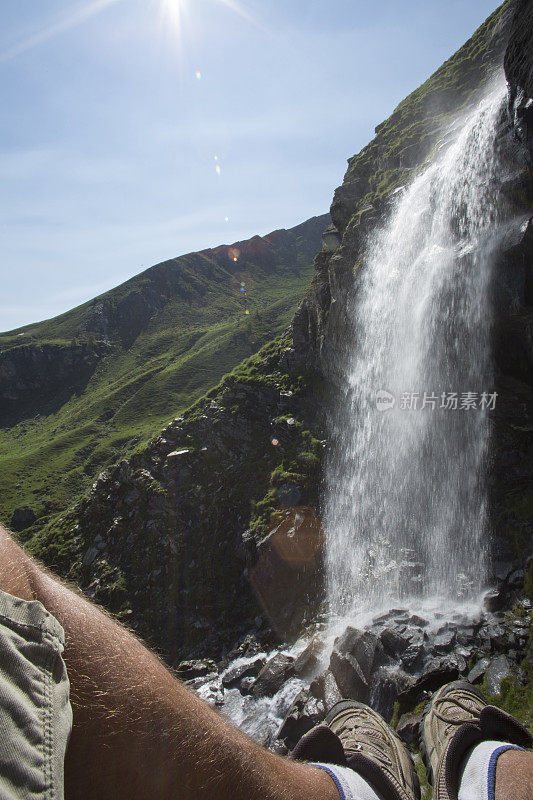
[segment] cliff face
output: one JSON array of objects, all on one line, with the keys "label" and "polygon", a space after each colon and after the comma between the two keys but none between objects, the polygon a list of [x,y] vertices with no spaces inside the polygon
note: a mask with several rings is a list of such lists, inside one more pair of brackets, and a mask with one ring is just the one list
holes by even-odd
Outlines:
[{"label": "cliff face", "polygon": [[35,392],[38,391],[39,412],[43,414],[50,413],[58,408],[74,393],[81,393],[85,388],[99,361],[110,350],[104,341],[97,344],[75,343],[32,345],[19,345],[0,353],[0,426],[7,426],[34,413],[36,401]]},{"label": "cliff face", "polygon": [[290,377],[277,369],[286,342],[282,339],[262,349],[259,354],[230,374],[198,404],[168,426],[140,453],[99,476],[87,498],[29,543],[44,561],[78,583],[88,595],[127,620],[172,663],[186,656],[219,654],[251,629],[267,639],[275,632],[282,638],[298,632],[306,619],[310,619],[320,598],[321,529],[316,512],[323,445],[320,418],[327,401],[311,379]]}]

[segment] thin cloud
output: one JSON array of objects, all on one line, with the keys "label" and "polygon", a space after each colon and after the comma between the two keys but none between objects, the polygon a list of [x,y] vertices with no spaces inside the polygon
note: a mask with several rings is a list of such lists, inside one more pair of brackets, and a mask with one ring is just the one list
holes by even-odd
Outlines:
[{"label": "thin cloud", "polygon": [[16,57],[65,32],[82,24],[88,20],[121,0],[96,0],[86,5],[80,7],[75,11],[65,16],[57,22],[46,27],[32,35],[4,50],[0,55],[0,62],[4,62]]}]

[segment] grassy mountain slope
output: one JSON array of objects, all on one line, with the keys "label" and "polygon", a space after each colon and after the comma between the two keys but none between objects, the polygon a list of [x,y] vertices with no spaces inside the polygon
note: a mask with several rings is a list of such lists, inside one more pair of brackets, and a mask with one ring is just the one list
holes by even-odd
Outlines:
[{"label": "grassy mountain slope", "polygon": [[176,258],[153,267],[115,289],[56,318],[0,335],[0,469],[1,473],[0,516],[9,524],[15,509],[29,505],[41,523],[71,503],[87,487],[101,468],[141,447],[147,439],[219,381],[221,377],[287,327],[311,277],[313,257],[320,246],[320,237],[330,218],[325,214],[287,231],[283,230],[242,242]]}]

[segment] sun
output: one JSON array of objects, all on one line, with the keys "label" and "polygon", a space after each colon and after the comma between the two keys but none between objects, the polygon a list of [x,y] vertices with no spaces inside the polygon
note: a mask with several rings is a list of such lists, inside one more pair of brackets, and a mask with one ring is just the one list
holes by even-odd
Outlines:
[{"label": "sun", "polygon": [[[185,20],[190,15],[191,9],[191,4],[190,0],[159,0],[160,12],[165,22],[173,26],[176,31],[181,34]],[[250,15],[246,9],[241,6],[239,0],[210,0],[208,1],[222,6],[245,19],[252,24],[257,25],[257,21]]]},{"label": "sun", "polygon": [[188,0],[161,0],[161,11],[163,16],[170,22],[175,25],[180,29],[183,20],[183,16],[186,12],[186,8],[188,4]]}]

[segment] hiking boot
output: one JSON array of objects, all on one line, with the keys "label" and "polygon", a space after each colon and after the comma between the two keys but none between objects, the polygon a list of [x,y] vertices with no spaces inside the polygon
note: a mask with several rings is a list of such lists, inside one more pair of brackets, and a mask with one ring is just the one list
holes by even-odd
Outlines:
[{"label": "hiking boot", "polygon": [[418,778],[411,755],[396,733],[375,710],[359,702],[345,700],[335,704],[325,719],[325,723],[341,742],[346,757],[347,765],[362,776],[378,793],[392,800],[420,800],[420,788]]},{"label": "hiking boot", "polygon": [[434,785],[434,800],[457,800],[459,788],[461,763],[470,749],[484,740],[505,741],[525,748],[532,747],[533,739],[526,729],[512,717],[499,709],[489,705],[481,692],[469,682],[459,680],[446,685],[437,691],[428,705],[420,724],[420,751],[427,771],[428,781]]}]

